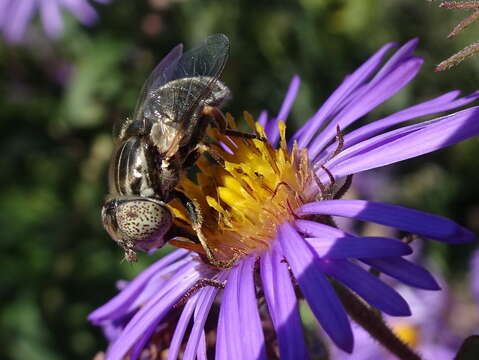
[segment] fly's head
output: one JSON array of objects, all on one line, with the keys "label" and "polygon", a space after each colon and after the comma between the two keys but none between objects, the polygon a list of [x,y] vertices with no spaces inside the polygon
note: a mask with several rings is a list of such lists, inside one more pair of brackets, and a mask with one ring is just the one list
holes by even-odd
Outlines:
[{"label": "fly's head", "polygon": [[143,197],[118,197],[110,200],[105,203],[102,209],[102,217],[103,225],[113,240],[114,240],[125,250],[125,260],[130,261],[136,261],[136,256],[135,249],[146,251],[156,248],[162,247],[166,242],[164,237],[170,228],[172,223],[172,215],[165,203],[156,199]]}]

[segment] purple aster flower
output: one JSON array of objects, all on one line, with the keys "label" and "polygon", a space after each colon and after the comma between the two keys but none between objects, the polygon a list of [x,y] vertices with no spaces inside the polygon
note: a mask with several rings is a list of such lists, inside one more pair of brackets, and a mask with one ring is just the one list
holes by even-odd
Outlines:
[{"label": "purple aster flower", "polygon": [[[412,313],[411,317],[394,317],[385,315],[384,319],[394,332],[406,343],[413,348],[426,359],[445,360],[453,359],[460,345],[460,338],[450,328],[448,317],[455,311],[453,297],[443,277],[435,273],[442,291],[430,291],[409,287],[396,281],[389,281],[395,290],[407,301],[411,308]],[[355,323],[352,327],[355,341],[355,350],[353,354],[347,354],[332,346],[330,359],[341,360],[373,360],[378,359],[393,360],[398,358],[390,353],[383,347],[366,331]],[[414,254],[421,262],[421,249],[416,247]]]},{"label": "purple aster flower", "polygon": [[[287,143],[285,136],[285,123],[300,85],[299,77],[293,78],[278,116],[271,118],[263,111],[256,124],[247,113],[245,118],[265,140],[229,138],[211,129],[212,135],[218,142],[216,150],[225,159],[222,166],[201,157],[197,164],[200,171],[195,182],[185,178],[178,187],[190,198],[197,199],[203,214],[202,230],[217,259],[225,261],[236,260],[231,268],[217,268],[204,262],[204,252],[200,245],[176,239],[170,240],[170,244],[182,248],[163,258],[145,270],[110,301],[90,314],[89,320],[105,329],[110,342],[105,359],[175,359],[181,354],[183,359],[205,359],[213,354],[216,359],[265,359],[272,354],[283,359],[309,359],[298,309],[298,300],[304,298],[324,331],[339,348],[347,352],[353,352],[353,333],[343,297],[338,297],[342,289],[389,316],[410,316],[409,304],[395,289],[363,268],[370,267],[409,286],[426,290],[439,290],[439,285],[428,271],[403,257],[412,251],[408,245],[395,238],[360,236],[338,229],[331,218],[337,216],[379,224],[446,243],[462,243],[475,240],[472,233],[448,219],[395,205],[370,201],[341,199],[351,181],[351,175],[421,155],[459,142],[479,133],[479,108],[474,107],[426,121],[404,125],[406,121],[458,108],[479,98],[479,92],[461,98],[458,91],[453,91],[345,133],[349,126],[404,87],[417,73],[423,61],[412,54],[418,40],[411,40],[385,61],[385,55],[395,44],[385,45],[358,69],[348,77],[323,105]],[[177,218],[177,225],[191,231],[185,209],[173,202],[170,207]]]},{"label": "purple aster flower", "polygon": [[[48,36],[52,38],[56,38],[61,34],[63,26],[61,15],[61,8],[65,8],[69,11],[84,25],[92,25],[98,18],[94,9],[90,4],[88,0],[0,0],[0,30],[3,34],[6,40],[11,43],[18,43],[22,41],[25,32],[28,24],[38,10],[40,14],[44,29]],[[111,0],[93,0],[99,3],[107,4]]]}]

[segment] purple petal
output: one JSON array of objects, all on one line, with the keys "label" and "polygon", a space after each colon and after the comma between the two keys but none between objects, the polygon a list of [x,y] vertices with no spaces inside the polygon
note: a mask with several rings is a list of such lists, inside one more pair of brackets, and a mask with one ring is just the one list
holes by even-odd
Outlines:
[{"label": "purple petal", "polygon": [[73,0],[61,0],[63,6],[69,10],[79,21],[85,25],[91,25],[95,23],[98,19],[97,13],[91,5],[87,1],[81,0],[83,1]]},{"label": "purple petal", "polygon": [[317,255],[322,258],[333,259],[360,258],[380,257],[389,256],[397,256],[411,254],[412,250],[410,246],[396,239],[381,237],[351,237],[332,238],[324,237],[307,238],[305,239],[314,249]]},{"label": "purple petal", "polygon": [[336,136],[336,126],[339,125],[342,131],[349,125],[394,95],[414,78],[422,65],[423,60],[419,58],[411,58],[402,62],[383,79],[376,83],[371,82],[368,86],[361,90],[361,94],[348,106],[339,114],[335,118],[316,138],[308,147],[310,158],[314,159],[328,142]]},{"label": "purple petal", "polygon": [[226,286],[223,295],[218,324],[216,351],[216,359],[220,360],[224,359],[233,360],[253,359],[257,360],[266,359],[265,346],[264,337],[258,311],[255,290],[253,275],[254,264],[256,259],[252,257],[242,259],[238,265],[230,270]]},{"label": "purple petal", "polygon": [[301,233],[314,237],[340,238],[344,237],[348,237],[353,236],[336,228],[314,221],[298,219],[294,222],[296,227]]},{"label": "purple petal", "polygon": [[[339,177],[390,164],[418,156],[458,143],[479,133],[479,107],[473,107],[442,118],[393,131],[362,142],[344,151],[346,158],[342,153],[324,165],[336,176]],[[401,136],[397,135],[402,132]]]},{"label": "purple petal", "polygon": [[40,14],[42,18],[42,23],[44,28],[47,35],[53,38],[57,38],[61,32],[63,27],[59,6],[56,1],[46,0],[40,0]]},{"label": "purple petal", "polygon": [[192,261],[192,257],[187,257],[171,264],[158,271],[150,280],[142,291],[138,295],[134,302],[130,305],[129,310],[130,311],[137,308],[142,307],[145,302],[149,301],[158,291],[169,279],[174,273]]},{"label": "purple petal", "polygon": [[[195,360],[196,358],[201,337],[204,333],[204,326],[208,316],[211,307],[218,292],[218,288],[212,286],[201,289],[199,292],[199,296],[194,316],[194,323],[187,344],[185,352],[183,356],[183,360]],[[219,275],[223,276],[217,280],[222,282],[226,277],[227,273],[226,271]]]},{"label": "purple petal", "polygon": [[347,352],[351,353],[353,348],[353,336],[349,320],[342,305],[328,280],[320,270],[319,263],[319,259],[312,251],[304,240],[289,223],[285,223],[279,227],[278,234],[278,238],[284,254],[301,289],[312,311],[325,331],[339,348]]},{"label": "purple petal", "polygon": [[[398,112],[385,118],[371,122],[354,131],[344,136],[345,149],[346,149],[364,140],[368,139],[389,128],[400,123],[413,119],[457,108],[467,104],[479,98],[479,92],[473,93],[465,97],[454,100],[459,94],[459,91],[452,91],[443,95],[433,99],[413,106]],[[338,144],[333,143],[325,150],[321,152],[316,159],[317,162],[321,163],[333,153]]]},{"label": "purple petal", "polygon": [[332,261],[324,259],[320,259],[320,265],[322,270],[354,291],[366,301],[378,309],[392,316],[408,316],[412,314],[406,301],[393,289],[381,281],[375,276],[346,260],[336,260]]},{"label": "purple petal", "polygon": [[323,201],[310,203],[303,205],[297,212],[297,216],[303,216],[315,214],[319,214],[339,216],[352,218],[363,221],[368,221],[388,226],[436,240],[449,243],[461,243],[475,240],[475,235],[449,219],[419,211],[395,205],[359,200],[327,200]]},{"label": "purple petal", "polygon": [[187,250],[180,249],[169,254],[146,269],[126,286],[124,290],[110,300],[109,302],[97,309],[88,316],[89,321],[95,324],[99,324],[103,321],[108,319],[118,312],[121,312],[125,309],[135,300],[138,295],[145,287],[148,283],[150,279],[167,266],[188,254]]},{"label": "purple petal", "polygon": [[408,285],[419,288],[429,290],[440,290],[440,286],[427,270],[400,257],[384,257],[386,258],[368,259],[361,259],[362,262],[369,265],[383,273],[388,275]]},{"label": "purple petal", "polygon": [[263,110],[260,114],[257,119],[257,122],[264,128],[265,128],[268,122],[268,115],[267,111]]},{"label": "purple petal", "polygon": [[173,306],[186,291],[194,285],[199,278],[199,273],[195,271],[196,264],[192,263],[180,270],[164,285],[155,297],[154,297],[138,311],[127,325],[119,338],[112,344],[106,355],[106,360],[114,360],[123,358],[128,352],[142,337],[146,333],[157,326],[160,321],[166,316]]},{"label": "purple petal", "polygon": [[8,17],[10,8],[12,2],[10,1],[0,1],[0,30],[1,30],[5,21]]},{"label": "purple petal", "polygon": [[347,77],[344,81],[325,102],[312,118],[311,118],[301,127],[300,131],[293,136],[289,144],[292,145],[293,141],[298,140],[299,148],[305,148],[315,134],[323,125],[332,114],[337,113],[338,109],[342,109],[344,106],[343,102],[349,98],[369,77],[380,66],[385,54],[393,47],[397,44],[390,43],[384,46],[359,67],[355,72]]},{"label": "purple petal", "polygon": [[198,360],[209,360],[207,359],[207,355],[206,340],[205,331],[203,330],[200,336],[200,341],[199,341],[197,353],[196,358]]},{"label": "purple petal", "polygon": [[286,264],[282,262],[283,257],[274,249],[264,254],[261,258],[261,278],[265,296],[269,311],[277,336],[280,352],[280,358],[285,360],[308,359],[309,357],[305,343],[298,309],[298,305],[294,289],[291,283],[290,275]]},{"label": "purple petal", "polygon": [[140,356],[146,345],[157,328],[153,326],[149,328],[133,346],[129,355],[128,360],[137,360]]},{"label": "purple petal", "polygon": [[[384,87],[385,82],[390,82],[392,74],[397,73],[397,68],[400,68],[402,64],[410,60],[412,52],[417,43],[417,39],[413,39],[401,47],[386,63],[378,72],[369,83],[366,83],[367,77],[363,78],[364,83],[358,83],[355,91],[350,93],[341,106],[335,106],[336,113],[330,115],[335,117],[325,129],[318,134],[314,144],[308,145],[309,149],[314,150],[315,154],[310,158],[315,158],[320,149],[336,135],[336,126],[339,124],[343,130],[349,124],[358,118],[351,118],[351,110],[358,108],[364,113],[368,112],[363,105],[366,105],[365,100],[367,98],[377,101],[383,102],[385,93],[378,92],[377,98],[371,98],[371,92],[379,90],[379,88]],[[393,89],[404,86],[404,80],[410,81],[406,78],[400,78],[398,82],[392,84]],[[368,70],[376,70],[382,60],[382,56],[376,59],[380,61],[376,63],[374,68]],[[301,148],[307,144],[300,143]],[[372,109],[370,103],[368,108]]]},{"label": "purple petal", "polygon": [[299,76],[295,75],[291,81],[284,100],[279,113],[277,117],[268,122],[265,130],[269,140],[271,144],[276,145],[279,139],[279,131],[278,126],[279,122],[286,122],[286,121],[298,92],[300,84],[300,80]]},{"label": "purple petal", "polygon": [[403,46],[401,46],[378,72],[374,77],[370,83],[378,82],[382,81],[385,77],[389,76],[389,73],[393,71],[398,65],[408,58],[411,57],[419,41],[419,38],[413,38],[405,43]]},{"label": "purple petal", "polygon": [[29,21],[30,21],[33,15],[37,5],[35,0],[28,0],[18,1],[19,0],[11,2],[9,9],[9,14],[4,19],[3,27],[3,31],[7,41],[11,43],[19,43],[22,39]]},{"label": "purple petal", "polygon": [[178,357],[179,351],[182,344],[185,332],[189,324],[198,300],[198,294],[194,294],[188,301],[183,310],[181,315],[175,328],[174,334],[169,346],[167,360],[176,360]]}]

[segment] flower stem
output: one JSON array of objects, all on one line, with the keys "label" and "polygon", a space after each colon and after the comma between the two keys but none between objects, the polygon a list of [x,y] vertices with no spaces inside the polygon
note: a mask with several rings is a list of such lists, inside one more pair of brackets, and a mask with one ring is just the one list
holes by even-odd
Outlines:
[{"label": "flower stem", "polygon": [[453,29],[453,31],[446,37],[450,39],[458,35],[459,31],[460,32],[477,20],[479,17],[479,10],[475,10],[471,15],[467,17]]},{"label": "flower stem", "polygon": [[439,7],[447,8],[464,9],[469,9],[478,8],[479,6],[479,1],[470,1],[460,2],[454,1],[450,1],[448,2],[444,2],[439,5]]},{"label": "flower stem", "polygon": [[447,59],[441,62],[435,69],[436,73],[450,68],[456,65],[467,57],[476,54],[479,50],[479,42],[470,45],[466,47],[454,55]]},{"label": "flower stem", "polygon": [[394,333],[386,324],[380,315],[373,309],[367,305],[353,293],[348,289],[332,279],[332,283],[345,308],[354,321],[367,331],[370,335],[401,360],[421,360],[421,357],[413,351],[410,347],[397,337]]}]

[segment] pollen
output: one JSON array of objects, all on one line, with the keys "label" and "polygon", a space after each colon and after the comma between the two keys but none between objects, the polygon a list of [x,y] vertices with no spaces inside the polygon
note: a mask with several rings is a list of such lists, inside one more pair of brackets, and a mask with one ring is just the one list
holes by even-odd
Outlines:
[{"label": "pollen", "polygon": [[[216,140],[212,146],[212,151],[223,160],[222,163],[212,161],[206,157],[201,157],[196,164],[199,169],[195,182],[184,176],[178,187],[188,198],[198,203],[202,216],[202,231],[216,257],[226,261],[236,257],[253,253],[260,253],[269,249],[277,234],[277,226],[285,222],[290,222],[294,220],[296,209],[316,196],[317,189],[306,149],[299,150],[296,144],[289,150],[286,144],[285,135],[286,128],[284,123],[279,123],[280,143],[278,149],[267,141],[264,129],[258,124],[254,122],[250,114],[244,113],[245,119],[257,135],[258,139],[226,136],[211,128],[209,136]],[[177,218],[177,224],[191,224],[184,208],[177,202],[173,202],[170,207]],[[202,247],[194,243],[172,240],[172,245],[189,249],[204,255]],[[226,115],[231,128],[236,128],[232,116]]]}]

